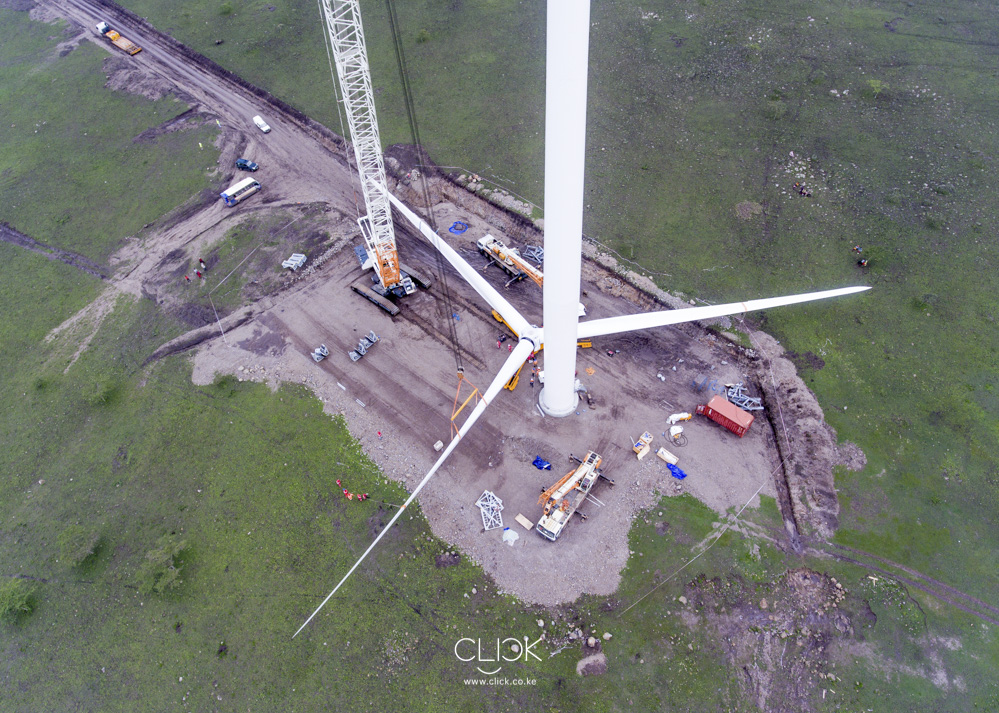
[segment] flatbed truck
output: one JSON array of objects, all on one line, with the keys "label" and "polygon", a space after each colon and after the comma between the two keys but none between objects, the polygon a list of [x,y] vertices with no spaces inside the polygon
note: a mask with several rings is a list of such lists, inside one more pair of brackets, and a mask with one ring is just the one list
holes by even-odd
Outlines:
[{"label": "flatbed truck", "polygon": [[140,47],[129,40],[123,37],[106,22],[102,20],[96,27],[98,33],[106,38],[113,44],[121,49],[130,55],[134,55],[141,51]]}]

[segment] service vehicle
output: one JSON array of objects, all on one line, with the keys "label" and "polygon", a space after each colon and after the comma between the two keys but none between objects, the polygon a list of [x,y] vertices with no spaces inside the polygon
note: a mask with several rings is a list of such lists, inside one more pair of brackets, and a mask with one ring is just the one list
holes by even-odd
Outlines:
[{"label": "service vehicle", "polygon": [[230,187],[220,194],[226,206],[232,207],[251,195],[261,190],[261,184],[252,178],[246,178]]},{"label": "service vehicle", "polygon": [[255,115],[252,120],[255,124],[262,132],[267,133],[271,132],[271,127],[266,123],[260,115]]},{"label": "service vehicle", "polygon": [[545,538],[554,542],[561,534],[573,514],[578,514],[584,521],[587,517],[582,513],[578,512],[578,508],[588,496],[597,479],[602,478],[614,485],[613,480],[604,474],[600,469],[602,458],[599,454],[591,451],[581,460],[574,458],[580,465],[540,495],[539,504],[544,504],[543,514],[536,527],[536,531]]}]

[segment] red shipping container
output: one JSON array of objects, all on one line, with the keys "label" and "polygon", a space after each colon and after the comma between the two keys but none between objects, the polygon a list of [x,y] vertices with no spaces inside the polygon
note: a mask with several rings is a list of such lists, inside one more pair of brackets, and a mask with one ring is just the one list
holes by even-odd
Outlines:
[{"label": "red shipping container", "polygon": [[696,414],[704,415],[723,426],[740,437],[744,436],[755,419],[753,415],[745,411],[721,396],[716,395],[705,405],[697,405]]}]

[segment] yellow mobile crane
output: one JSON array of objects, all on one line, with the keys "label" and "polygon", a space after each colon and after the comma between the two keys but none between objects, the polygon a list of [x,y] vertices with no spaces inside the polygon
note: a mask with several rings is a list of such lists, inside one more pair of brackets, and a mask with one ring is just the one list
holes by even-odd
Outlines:
[{"label": "yellow mobile crane", "polygon": [[[518,383],[520,374],[523,368],[523,364],[521,367],[507,383],[504,388],[511,391],[515,390]],[[506,322],[498,312],[492,309],[492,316],[499,322],[506,326],[514,336],[519,338],[520,335]],[[577,340],[577,347],[584,348],[592,348],[592,341],[588,339]],[[538,353],[545,347],[542,343],[537,350]]]},{"label": "yellow mobile crane", "polygon": [[539,287],[543,287],[543,274],[540,270],[533,266],[522,256],[517,248],[511,248],[489,234],[477,241],[478,250],[512,277],[506,284],[507,286],[526,277],[530,277]]},{"label": "yellow mobile crane", "polygon": [[589,494],[599,476],[614,485],[614,480],[603,474],[599,467],[603,458],[597,453],[590,451],[583,460],[572,458],[578,462],[579,466],[542,493],[539,499],[539,504],[544,504],[543,514],[536,527],[539,534],[551,541],[555,542],[574,513],[585,519],[585,515],[576,511]]}]

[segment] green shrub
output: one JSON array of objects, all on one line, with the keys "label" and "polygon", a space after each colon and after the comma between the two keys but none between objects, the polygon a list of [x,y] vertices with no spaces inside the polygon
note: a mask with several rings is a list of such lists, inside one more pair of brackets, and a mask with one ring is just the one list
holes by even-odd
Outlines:
[{"label": "green shrub", "polygon": [[142,594],[159,593],[175,588],[183,582],[179,577],[181,569],[176,560],[186,546],[186,540],[177,540],[174,533],[160,538],[157,543],[157,549],[151,551],[146,554],[145,561],[137,573],[137,581],[139,590]]},{"label": "green shrub", "polygon": [[780,121],[787,115],[788,107],[785,102],[778,100],[772,100],[767,102],[766,113],[766,117],[774,121]]},{"label": "green shrub", "polygon": [[16,578],[10,578],[0,584],[0,620],[12,620],[22,615],[30,614],[34,607],[34,586],[22,579]]},{"label": "green shrub", "polygon": [[75,567],[83,564],[96,553],[101,538],[99,533],[79,525],[73,525],[64,530],[59,536],[57,540],[60,550],[60,560],[66,562]]}]

